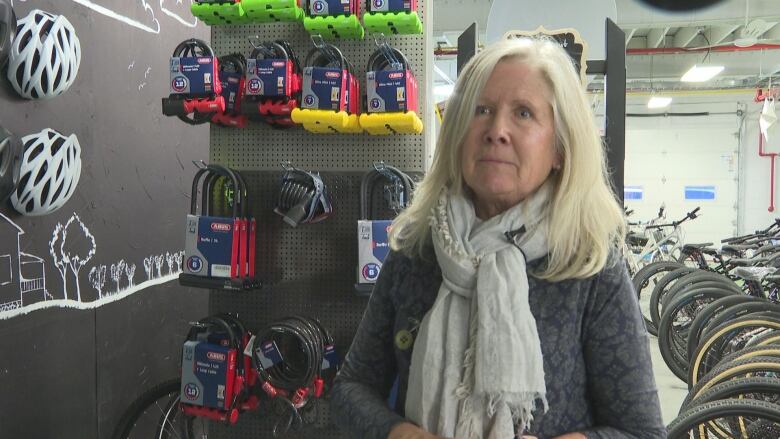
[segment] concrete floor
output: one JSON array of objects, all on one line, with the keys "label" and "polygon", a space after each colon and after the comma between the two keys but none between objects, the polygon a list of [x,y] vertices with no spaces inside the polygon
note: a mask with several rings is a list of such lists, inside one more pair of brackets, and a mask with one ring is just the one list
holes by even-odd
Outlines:
[{"label": "concrete floor", "polygon": [[667,366],[662,357],[658,345],[657,337],[649,336],[654,375],[659,392],[663,421],[667,425],[677,417],[682,402],[688,394],[687,384],[675,376]]}]

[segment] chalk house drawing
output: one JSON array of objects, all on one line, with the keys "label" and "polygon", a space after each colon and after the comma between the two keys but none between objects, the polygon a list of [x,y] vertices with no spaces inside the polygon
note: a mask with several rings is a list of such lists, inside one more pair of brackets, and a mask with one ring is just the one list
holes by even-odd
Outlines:
[{"label": "chalk house drawing", "polygon": [[143,289],[177,279],[182,270],[184,251],[166,252],[143,258],[146,280],[135,284],[136,264],[122,259],[110,264],[97,264],[86,271],[90,289],[85,285],[83,290],[81,283],[84,268],[93,258],[97,252],[96,239],[75,212],[65,224],[59,223],[55,226],[49,245],[50,258],[60,275],[60,286],[53,287],[51,294],[47,288],[43,258],[20,251],[20,240],[25,231],[0,212],[0,321],[40,309],[53,307],[83,309],[92,309],[124,298]]}]

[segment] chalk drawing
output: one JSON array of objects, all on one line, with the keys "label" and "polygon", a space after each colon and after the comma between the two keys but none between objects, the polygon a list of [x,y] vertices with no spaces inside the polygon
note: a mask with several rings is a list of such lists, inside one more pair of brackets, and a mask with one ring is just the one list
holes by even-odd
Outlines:
[{"label": "chalk drawing", "polygon": [[143,6],[144,12],[148,13],[149,17],[146,18],[151,21],[146,23],[130,17],[89,0],[71,0],[74,2],[91,9],[96,12],[141,30],[159,35],[160,29],[160,24],[155,16],[153,8],[144,0],[139,0],[141,5]]},{"label": "chalk drawing", "polygon": [[[91,267],[87,276],[89,283],[98,294],[83,295],[80,286],[80,272],[95,255],[97,250],[95,238],[77,214],[73,213],[65,224],[58,222],[54,228],[49,245],[50,256],[61,277],[61,288],[56,288],[53,295],[47,290],[44,260],[37,256],[20,251],[20,243],[24,230],[0,212],[0,321],[41,309],[54,307],[80,309],[92,309],[121,299],[149,287],[176,280],[181,272],[184,251],[166,252],[144,258],[144,268],[147,274],[147,280],[138,284],[134,281],[136,264],[122,259],[109,265],[99,264]],[[106,281],[110,278],[112,282],[106,288]],[[97,298],[92,301],[88,297]]]},{"label": "chalk drawing", "polygon": [[[165,7],[166,0],[160,0],[160,7],[161,11],[170,17],[174,19],[180,23],[188,27],[196,27],[198,22],[197,18],[192,17],[190,12],[189,5],[193,2],[190,0],[185,4],[187,18],[183,18],[182,16],[171,10]],[[173,7],[178,7],[181,9],[185,9],[179,6],[183,4],[182,0],[176,0],[176,5]]]}]

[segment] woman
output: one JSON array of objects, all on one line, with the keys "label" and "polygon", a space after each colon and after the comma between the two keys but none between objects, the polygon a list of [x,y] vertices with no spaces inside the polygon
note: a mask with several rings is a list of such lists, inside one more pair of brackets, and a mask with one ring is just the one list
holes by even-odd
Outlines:
[{"label": "woman", "polygon": [[431,169],[417,190],[413,204],[396,219],[390,238],[393,251],[388,255],[362,321],[334,387],[331,405],[336,421],[352,438],[403,439],[419,438],[506,439],[527,435],[542,438],[665,438],[644,325],[619,249],[625,233],[622,211],[608,185],[604,154],[585,93],[569,57],[553,40],[506,40],[486,48],[467,64],[450,99]]}]

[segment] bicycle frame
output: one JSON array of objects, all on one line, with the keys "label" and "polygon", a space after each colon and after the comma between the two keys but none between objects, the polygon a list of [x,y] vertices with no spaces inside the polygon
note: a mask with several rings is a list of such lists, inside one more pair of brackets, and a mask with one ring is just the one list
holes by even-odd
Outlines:
[{"label": "bicycle frame", "polygon": [[629,267],[632,272],[636,272],[647,263],[659,260],[675,260],[674,253],[682,249],[683,234],[680,226],[676,225],[672,231],[659,239],[656,238],[655,230],[661,231],[662,229],[657,227],[652,229],[647,227],[645,230],[645,235],[648,239],[648,241],[639,253],[628,252],[633,257],[629,258]]}]

